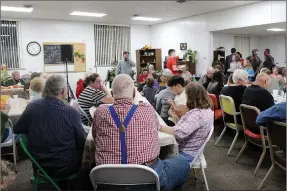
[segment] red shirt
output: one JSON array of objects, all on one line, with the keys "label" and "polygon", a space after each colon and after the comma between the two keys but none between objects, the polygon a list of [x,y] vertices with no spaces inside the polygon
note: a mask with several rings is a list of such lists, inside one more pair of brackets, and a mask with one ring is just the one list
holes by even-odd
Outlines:
[{"label": "red shirt", "polygon": [[[127,158],[128,164],[142,164],[152,160],[159,156],[160,149],[158,133],[160,126],[158,118],[152,105],[148,104],[140,104],[137,108],[126,130],[126,136]],[[107,164],[121,164],[121,147],[119,135],[119,130],[111,116],[110,112],[107,105],[102,105],[95,111],[92,129],[92,134],[95,141],[95,157],[96,165]],[[120,120],[123,122],[133,104],[132,101],[125,99],[115,101],[114,108]]]},{"label": "red shirt", "polygon": [[143,75],[145,74],[140,74],[138,80],[139,82],[143,82],[147,79],[148,75],[149,74]]},{"label": "red shirt", "polygon": [[172,73],[176,75],[177,73],[178,75],[178,71],[174,71],[173,68],[174,64],[176,66],[177,65],[176,60],[175,58],[168,58],[167,63],[167,67]]},{"label": "red shirt", "polygon": [[78,99],[81,93],[84,89],[84,82],[81,78],[77,83],[76,92],[76,96]]}]

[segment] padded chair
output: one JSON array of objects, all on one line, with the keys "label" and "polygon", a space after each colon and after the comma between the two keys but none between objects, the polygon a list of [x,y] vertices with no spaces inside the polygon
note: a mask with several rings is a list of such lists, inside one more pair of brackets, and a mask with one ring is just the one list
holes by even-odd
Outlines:
[{"label": "padded chair", "polygon": [[[240,115],[240,112],[236,112],[234,101],[232,97],[228,96],[220,95],[219,98],[223,116],[224,128],[222,132],[217,140],[215,144],[217,146],[220,141],[222,138],[227,128],[228,127],[236,131],[236,134],[229,149],[227,154],[230,155],[234,146],[239,135],[239,131],[243,130],[242,125],[239,125],[237,121],[237,116]],[[226,114],[232,115],[234,119],[234,123],[226,122],[225,117]]]},{"label": "padded chair", "polygon": [[[110,191],[112,186],[115,190],[118,187],[125,187],[142,186],[149,187],[148,190],[153,190],[160,191],[160,185],[159,178],[157,174],[154,170],[149,167],[143,165],[131,164],[106,164],[104,165],[99,165],[93,168],[90,174],[90,179],[92,183],[94,190],[100,189],[102,187],[110,187],[109,189]],[[138,190],[138,188],[133,190]]]},{"label": "padded chair", "polygon": [[34,190],[38,191],[39,189],[39,185],[45,183],[50,183],[52,184],[52,188],[54,188],[58,191],[62,191],[61,190],[57,184],[56,183],[56,182],[68,180],[71,180],[77,177],[77,174],[73,174],[67,177],[53,178],[49,176],[34,158],[27,149],[28,141],[25,135],[21,135],[23,136],[20,139],[20,144],[22,148],[25,153],[30,159],[35,166],[36,168],[36,172],[33,173],[35,174],[31,177],[30,181],[32,182],[30,183],[34,185]]},{"label": "padded chair", "polygon": [[237,157],[236,158],[236,162],[237,162],[239,158],[247,147],[248,142],[260,147],[262,147],[263,151],[256,167],[254,171],[255,176],[257,172],[260,167],[263,160],[265,156],[267,148],[269,148],[269,146],[266,134],[266,133],[263,132],[266,131],[266,127],[258,126],[256,123],[256,119],[260,111],[259,109],[253,106],[245,105],[246,104],[241,104],[240,106],[240,110],[243,127],[244,134],[245,138],[245,142]]},{"label": "padded chair", "polygon": [[261,183],[257,189],[261,189],[264,183],[270,174],[273,169],[274,169],[276,165],[280,167],[282,169],[286,171],[286,123],[278,122],[274,121],[274,122],[268,125],[267,126],[267,135],[268,141],[270,145],[275,145],[280,148],[277,150],[271,146],[269,150],[272,164],[269,170],[263,179]]},{"label": "padded chair", "polygon": [[[214,127],[212,127],[210,131],[206,140],[193,160],[190,164],[190,168],[195,169],[193,170],[201,168],[203,176],[206,188],[206,190],[209,190],[208,184],[205,173],[204,168],[207,168],[207,164],[204,155],[203,156],[204,149],[207,143],[210,139],[214,130]],[[196,178],[196,171],[194,171],[195,176]]]},{"label": "padded chair", "polygon": [[1,149],[5,147],[11,147],[11,145],[13,149],[13,153],[7,153],[7,155],[9,154],[13,154],[13,158],[15,170],[17,171],[17,151],[16,147],[15,134],[13,132],[13,124],[11,120],[9,119],[7,123],[6,122],[5,127],[10,128],[11,128],[12,138],[8,140],[7,141],[0,144],[1,148]]},{"label": "padded chair", "polygon": [[[222,111],[218,104],[217,96],[214,94],[208,94],[210,99],[211,99],[213,103],[213,107],[212,109],[214,112],[214,118],[215,122],[216,120],[220,120],[222,121],[223,116],[222,113]],[[214,141],[215,139],[215,131],[214,133]],[[221,121],[221,124],[223,123]]]}]

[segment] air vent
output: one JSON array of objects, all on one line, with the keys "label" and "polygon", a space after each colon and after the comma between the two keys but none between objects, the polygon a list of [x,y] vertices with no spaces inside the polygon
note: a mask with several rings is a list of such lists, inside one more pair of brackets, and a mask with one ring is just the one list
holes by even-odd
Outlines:
[{"label": "air vent", "polygon": [[177,0],[176,2],[180,3],[184,3],[188,1],[186,0]]}]

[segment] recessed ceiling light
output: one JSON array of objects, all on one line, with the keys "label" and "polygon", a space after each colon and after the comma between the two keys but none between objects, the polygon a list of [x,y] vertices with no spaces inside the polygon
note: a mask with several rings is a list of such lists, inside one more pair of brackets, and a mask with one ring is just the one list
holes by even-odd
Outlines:
[{"label": "recessed ceiling light", "polygon": [[276,28],[272,28],[268,29],[265,30],[269,31],[272,31],[277,32],[286,31],[286,29]]},{"label": "recessed ceiling light", "polygon": [[20,12],[32,12],[33,10],[33,8],[18,7],[11,7],[5,6],[1,6],[1,11],[5,11]]},{"label": "recessed ceiling light", "polygon": [[70,14],[71,15],[81,16],[96,17],[102,17],[106,15],[108,15],[103,13],[98,13],[84,12],[75,11]]},{"label": "recessed ceiling light", "polygon": [[132,20],[148,21],[158,21],[162,19],[158,18],[146,17],[142,17],[138,16],[137,17],[133,17]]}]

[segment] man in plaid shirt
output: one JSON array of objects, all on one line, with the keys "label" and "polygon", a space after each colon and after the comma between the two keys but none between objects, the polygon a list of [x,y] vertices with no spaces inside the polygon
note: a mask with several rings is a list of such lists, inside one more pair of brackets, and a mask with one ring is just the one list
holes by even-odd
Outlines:
[{"label": "man in plaid shirt", "polygon": [[156,171],[160,179],[161,188],[165,190],[171,190],[175,187],[184,183],[189,171],[189,163],[180,156],[164,160],[158,159],[160,149],[158,133],[160,126],[159,121],[153,108],[150,104],[146,104],[134,105],[133,102],[136,92],[133,81],[129,75],[121,74],[114,79],[112,86],[112,90],[115,101],[114,106],[109,106],[103,105],[98,108],[95,113],[92,129],[92,134],[95,141],[95,159],[96,165],[107,164],[140,164],[148,166]]}]

